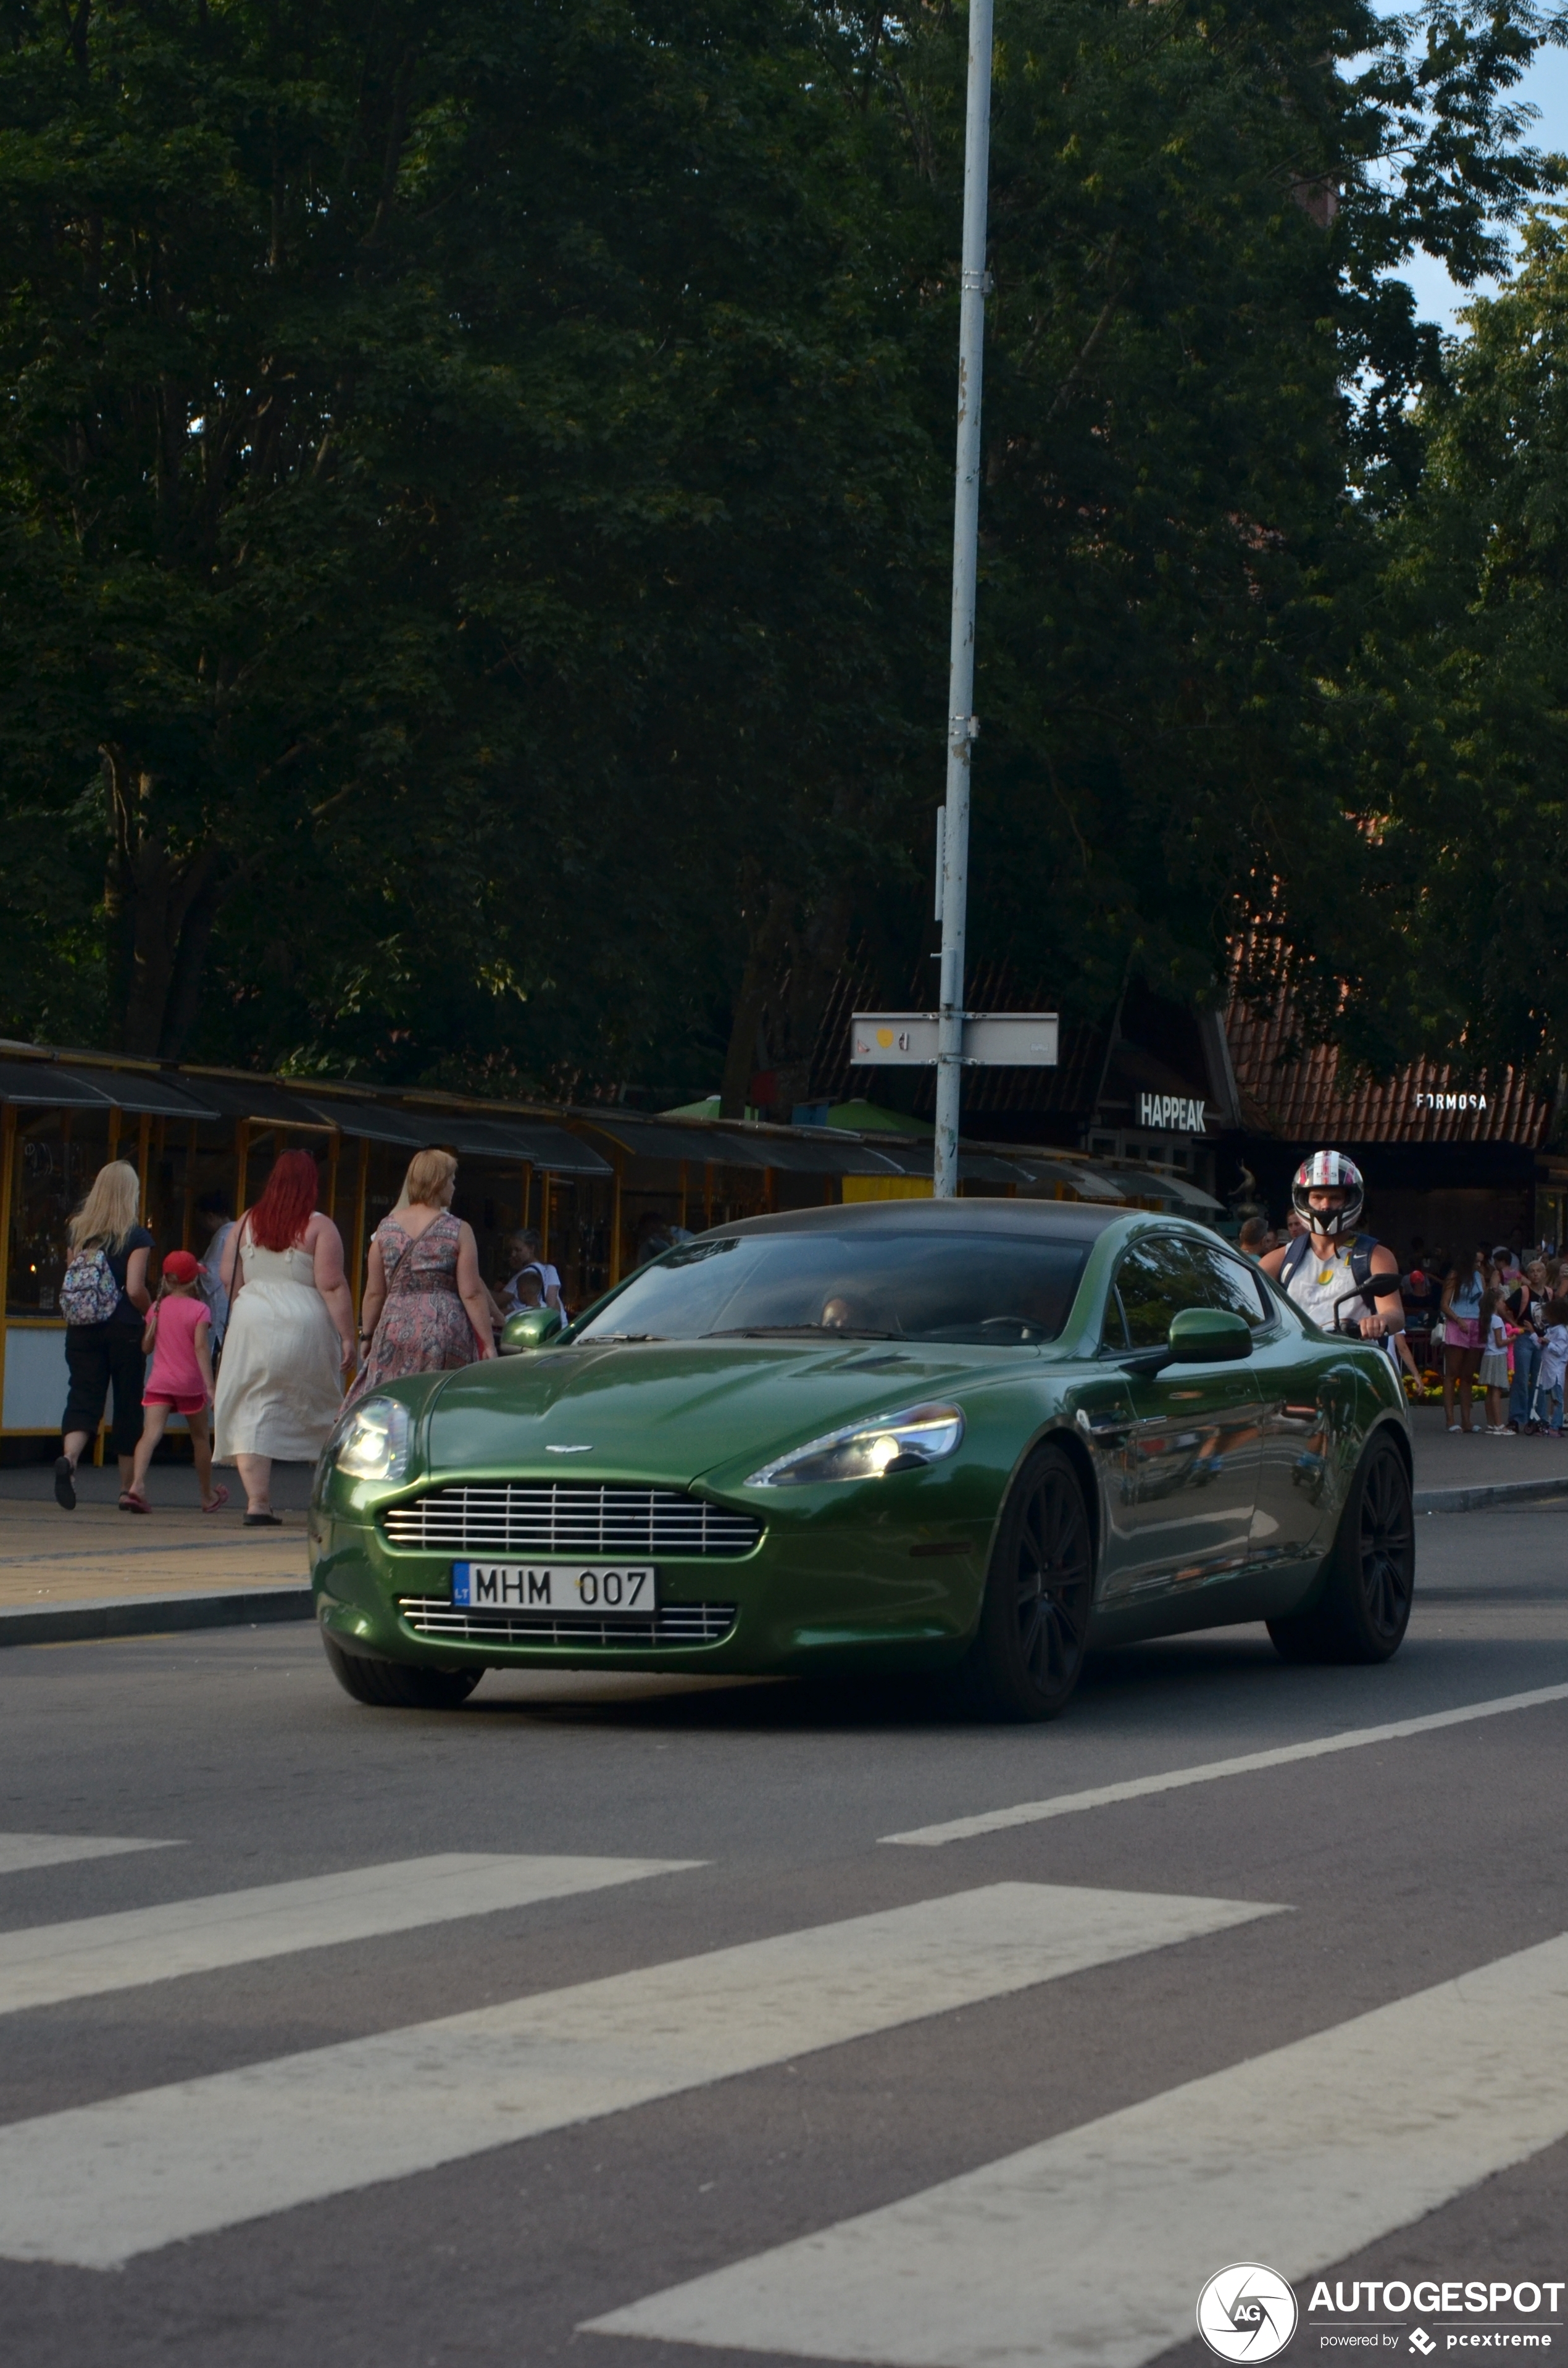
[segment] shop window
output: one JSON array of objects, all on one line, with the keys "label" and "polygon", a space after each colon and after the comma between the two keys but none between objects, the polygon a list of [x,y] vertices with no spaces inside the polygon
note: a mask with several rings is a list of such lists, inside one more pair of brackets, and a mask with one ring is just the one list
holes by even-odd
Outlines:
[{"label": "shop window", "polygon": [[33,1115],[18,1110],[16,1132],[6,1288],[6,1313],[12,1316],[58,1318],[58,1293],[68,1258],[66,1223],[109,1155],[108,1110],[99,1111],[47,1111]]}]

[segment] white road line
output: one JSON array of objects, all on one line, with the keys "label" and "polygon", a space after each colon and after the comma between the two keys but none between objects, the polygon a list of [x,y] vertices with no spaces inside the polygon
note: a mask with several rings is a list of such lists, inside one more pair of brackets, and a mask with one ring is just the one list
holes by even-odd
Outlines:
[{"label": "white road line", "polygon": [[[1559,1939],[1087,2124],[926,2192],[593,2320],[593,2331],[905,2368],[1136,2368],[1193,2332],[1196,2300],[1203,2280],[1231,2261],[1265,2261],[1290,2278],[1306,2278],[1568,2135],[1568,1939]],[[1049,2066],[1040,2066],[1041,2105],[1049,2110]]]},{"label": "white road line", "polygon": [[1298,1743],[985,1812],[880,1838],[887,1844],[935,1846],[1201,1783],[1262,1770],[1568,1700],[1568,1683],[1468,1704],[1456,1709],[1335,1734]]},{"label": "white road line", "polygon": [[551,1856],[451,1853],[372,1866],[0,1934],[0,2014],[74,1998],[540,1902],[683,1869],[701,1861]]},{"label": "white road line", "polygon": [[1134,1954],[1230,1929],[1280,1910],[1256,1903],[1004,1883],[636,1971],[0,2128],[0,2256],[109,2269],[142,2252],[266,2214],[432,2168]]},{"label": "white road line", "polygon": [[136,1839],[25,1833],[0,1833],[0,1875],[108,1856],[181,1846],[181,1842]]}]

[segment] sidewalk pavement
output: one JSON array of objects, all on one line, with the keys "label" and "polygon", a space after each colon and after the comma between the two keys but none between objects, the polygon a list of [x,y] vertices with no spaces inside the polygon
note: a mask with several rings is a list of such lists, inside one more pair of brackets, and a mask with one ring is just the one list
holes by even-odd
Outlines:
[{"label": "sidewalk pavement", "polygon": [[1473,1510],[1491,1503],[1528,1501],[1536,1497],[1568,1497],[1568,1438],[1509,1436],[1498,1440],[1485,1437],[1483,1406],[1476,1405],[1472,1435],[1449,1434],[1440,1406],[1421,1404],[1411,1408],[1416,1508],[1419,1512]]},{"label": "sidewalk pavement", "polygon": [[154,1465],[148,1483],[154,1511],[144,1518],[119,1511],[117,1470],[84,1468],[77,1475],[78,1508],[67,1514],[54,1501],[51,1464],[0,1470],[0,1644],[52,1641],[310,1615],[306,1541],[309,1468],[278,1467],[273,1496],[283,1527],[248,1531],[243,1526],[244,1498],[233,1474],[220,1474],[231,1490],[231,1503],[215,1515],[201,1514],[193,1474],[187,1465]]}]

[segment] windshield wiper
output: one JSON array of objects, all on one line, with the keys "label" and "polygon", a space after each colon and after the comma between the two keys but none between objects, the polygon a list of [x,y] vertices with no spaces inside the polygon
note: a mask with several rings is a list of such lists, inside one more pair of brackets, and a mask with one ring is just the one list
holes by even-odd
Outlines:
[{"label": "windshield wiper", "polygon": [[583,1336],[580,1345],[618,1344],[661,1341],[668,1337],[647,1333],[619,1332],[596,1332]]},{"label": "windshield wiper", "polygon": [[845,1339],[896,1339],[905,1337],[895,1332],[846,1326],[827,1327],[812,1324],[795,1325],[764,1325],[732,1327],[699,1336],[704,1338],[744,1337],[757,1338],[808,1335],[827,1342]]}]

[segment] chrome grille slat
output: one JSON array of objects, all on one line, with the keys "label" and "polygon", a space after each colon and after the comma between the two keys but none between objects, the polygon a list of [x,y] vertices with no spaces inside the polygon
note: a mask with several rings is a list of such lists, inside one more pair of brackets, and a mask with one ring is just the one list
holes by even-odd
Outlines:
[{"label": "chrome grille slat", "polygon": [[733,1603],[708,1602],[664,1605],[648,1616],[611,1620],[579,1614],[557,1614],[547,1611],[453,1606],[446,1598],[402,1598],[398,1608],[406,1625],[416,1634],[478,1642],[563,1645],[601,1648],[684,1645],[722,1642],[734,1627],[738,1608]]},{"label": "chrome grille slat", "polygon": [[381,1520],[389,1545],[408,1550],[503,1556],[563,1555],[585,1559],[627,1556],[739,1556],[754,1550],[763,1527],[754,1517],[667,1489],[604,1484],[526,1482],[464,1485],[435,1489],[387,1508]]}]

